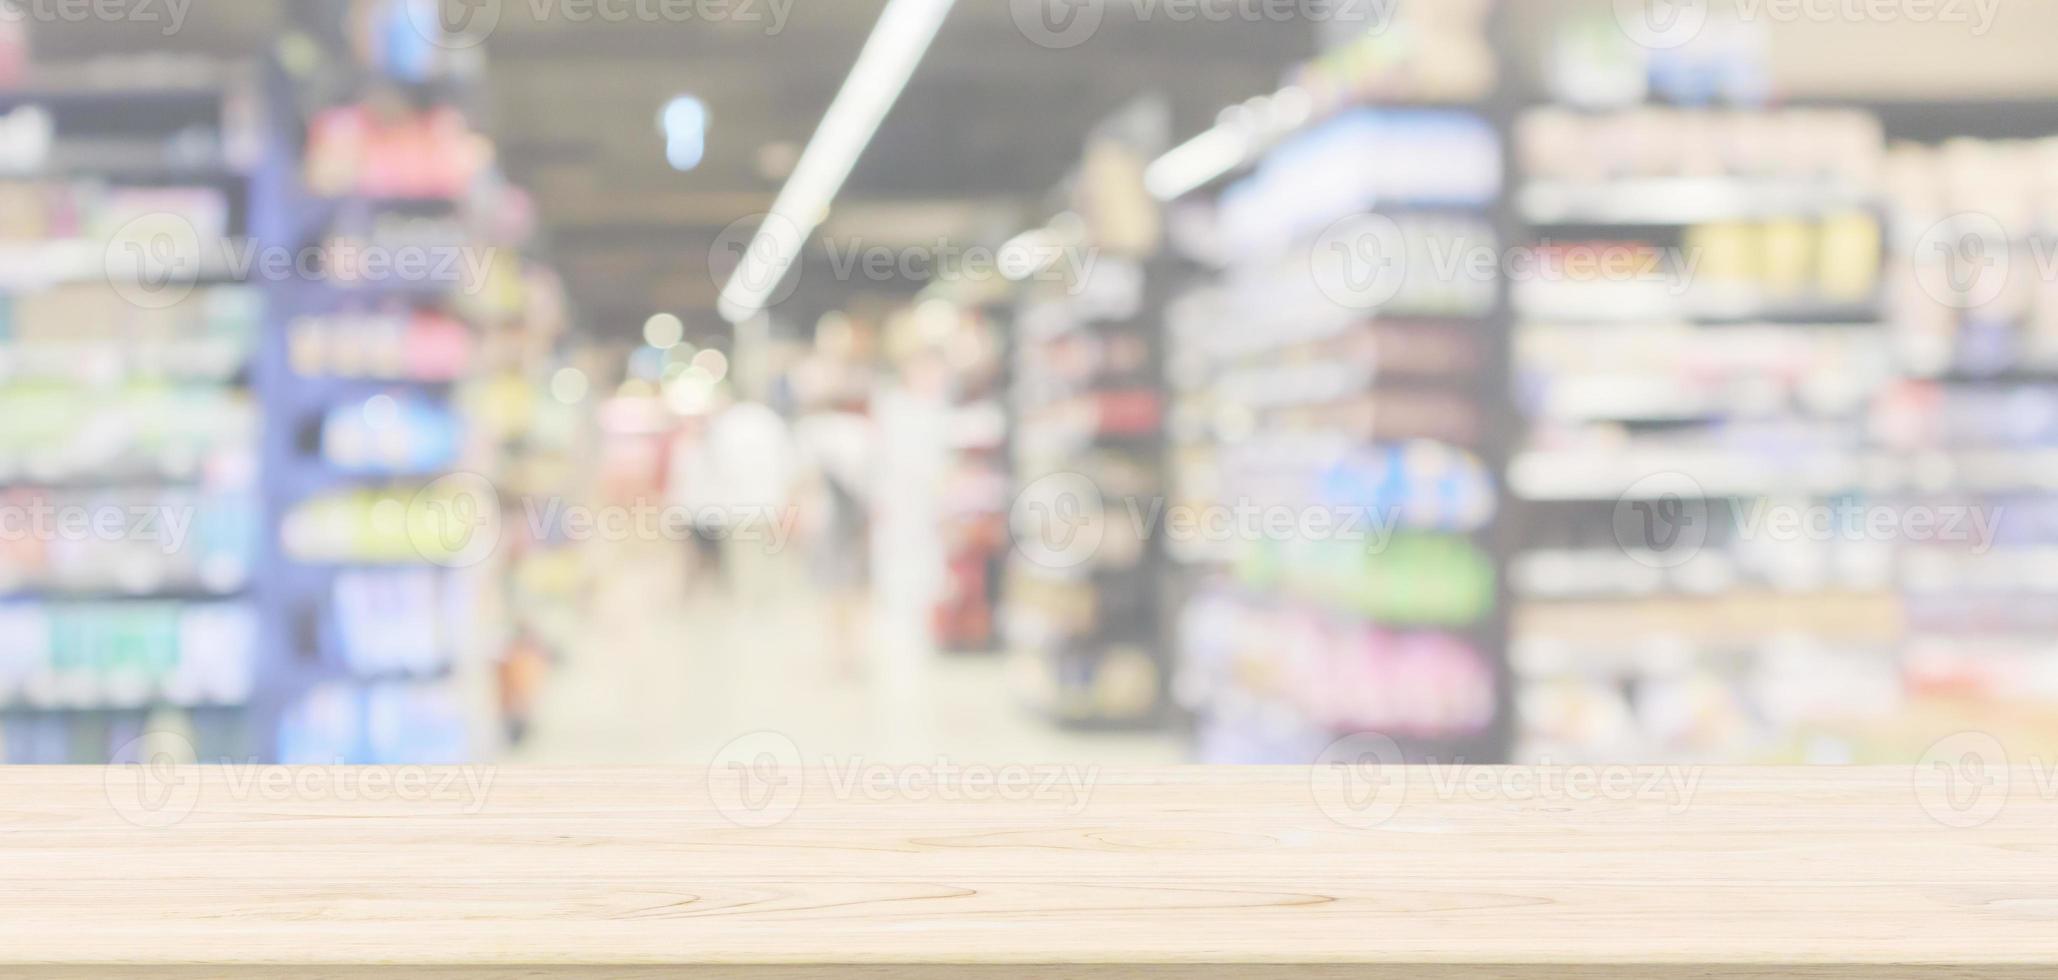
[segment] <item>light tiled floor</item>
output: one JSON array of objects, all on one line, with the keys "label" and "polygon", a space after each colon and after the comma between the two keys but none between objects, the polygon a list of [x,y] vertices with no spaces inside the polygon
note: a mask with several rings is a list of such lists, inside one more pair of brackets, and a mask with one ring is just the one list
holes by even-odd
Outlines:
[{"label": "light tiled floor", "polygon": [[584,642],[549,679],[529,743],[508,755],[506,761],[541,764],[705,764],[735,738],[769,730],[790,738],[809,762],[954,763],[1061,763],[1140,766],[1188,762],[1184,739],[1175,733],[1106,734],[1064,732],[1034,714],[1013,695],[1000,658],[939,655],[929,649],[913,604],[878,601],[865,668],[854,676],[836,665],[825,601],[809,590],[804,569],[783,566],[758,570],[756,587],[686,586],[674,555],[655,551],[609,555]]}]

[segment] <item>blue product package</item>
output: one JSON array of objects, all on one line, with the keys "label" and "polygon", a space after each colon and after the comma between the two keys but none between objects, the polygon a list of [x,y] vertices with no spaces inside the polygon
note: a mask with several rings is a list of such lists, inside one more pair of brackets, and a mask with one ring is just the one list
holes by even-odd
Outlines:
[{"label": "blue product package", "polygon": [[432,80],[436,71],[439,47],[427,34],[442,29],[443,17],[439,0],[388,0],[379,13],[377,26],[379,68],[390,77],[403,82],[422,83]]}]

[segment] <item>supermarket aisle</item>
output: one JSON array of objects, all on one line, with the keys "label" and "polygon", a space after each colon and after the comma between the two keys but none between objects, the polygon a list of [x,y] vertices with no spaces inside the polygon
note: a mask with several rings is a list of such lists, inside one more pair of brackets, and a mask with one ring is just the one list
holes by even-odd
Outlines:
[{"label": "supermarket aisle", "polygon": [[607,568],[583,644],[545,685],[532,739],[504,761],[535,764],[691,764],[704,762],[738,735],[769,729],[788,734],[811,762],[825,755],[889,762],[1075,762],[1109,765],[1179,764],[1188,761],[1182,741],[1173,734],[1083,734],[1062,732],[1022,707],[1007,681],[1001,657],[937,657],[928,650],[916,611],[887,597],[878,605],[871,658],[860,677],[838,671],[827,639],[828,615],[797,569],[778,569],[771,594],[740,597],[708,585],[686,589],[676,556],[655,546],[639,545],[603,557]]}]

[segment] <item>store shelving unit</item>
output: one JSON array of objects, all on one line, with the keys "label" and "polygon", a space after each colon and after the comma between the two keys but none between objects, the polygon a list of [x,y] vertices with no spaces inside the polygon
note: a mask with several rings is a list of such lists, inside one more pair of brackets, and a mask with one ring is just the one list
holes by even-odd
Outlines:
[{"label": "store shelving unit", "polygon": [[1165,143],[1163,106],[1145,99],[1112,116],[1090,135],[1079,170],[1062,198],[1062,212],[1035,236],[1047,250],[1068,250],[1079,262],[1054,262],[1025,276],[1012,320],[1007,412],[1014,423],[1009,448],[1014,491],[1007,521],[1014,545],[1006,567],[1001,631],[1015,686],[1035,709],[1074,729],[1159,727],[1169,719],[1163,537],[1136,519],[1164,494],[1165,403],[1162,322],[1169,279],[1161,258],[1158,207],[1144,189],[1144,165]]},{"label": "store shelving unit", "polygon": [[256,418],[248,386],[261,312],[257,295],[226,278],[222,262],[248,234],[248,79],[233,66],[187,58],[33,66],[31,87],[0,91],[0,370],[0,503],[10,525],[0,540],[0,760],[15,763],[104,763],[146,730],[181,733],[198,751],[227,758],[245,755],[258,642],[252,596],[260,515],[256,490]]},{"label": "store shelving unit", "polygon": [[2051,257],[2058,256],[2058,184],[2048,176],[2058,150],[2058,110],[1996,102],[1880,107],[1890,141],[1886,185],[1894,225],[1890,253],[1890,333],[1895,377],[1873,409],[1873,432],[1882,449],[1911,460],[1926,476],[1910,500],[1951,522],[1931,535],[1900,542],[1896,573],[1907,634],[1900,664],[1905,710],[1925,720],[1904,734],[1871,730],[1863,747],[1879,755],[1904,754],[1916,737],[1975,727],[2003,738],[2015,752],[2039,752],[2058,744],[2058,727],[2043,721],[2058,698],[2058,650],[2051,642],[2051,548],[2058,543],[2058,473],[2052,451],[2058,435],[2058,283]]},{"label": "store shelving unit", "polygon": [[[1425,20],[1349,43],[1302,70],[1286,91],[1240,108],[1238,122],[1255,135],[1243,164],[1174,203],[1171,223],[1196,269],[1168,315],[1174,391],[1172,507],[1219,517],[1229,534],[1193,533],[1171,544],[1183,572],[1176,691],[1193,718],[1202,762],[1306,762],[1350,735],[1381,740],[1352,746],[1420,761],[1502,759],[1510,736],[1498,517],[1505,285],[1495,261],[1471,274],[1447,274],[1446,259],[1474,252],[1498,257],[1510,223],[1502,192],[1506,178],[1487,3],[1409,10]],[[1315,520],[1283,535],[1235,517],[1253,506]]]},{"label": "store shelving unit", "polygon": [[949,405],[946,423],[950,457],[941,491],[945,572],[944,593],[934,613],[937,639],[942,650],[961,653],[992,653],[1000,647],[1000,610],[1009,551],[1008,524],[1011,487],[1006,323],[1012,318],[1001,296],[969,297],[953,306],[955,324],[941,351],[949,372]]},{"label": "store shelving unit", "polygon": [[[286,762],[433,763],[471,759],[503,732],[488,720],[491,683],[477,667],[530,641],[487,626],[522,589],[538,584],[526,564],[548,542],[519,541],[520,562],[506,566],[511,534],[499,511],[512,441],[493,420],[534,398],[549,351],[529,350],[526,340],[531,209],[492,169],[473,103],[476,71],[423,80],[396,78],[359,65],[357,94],[328,105],[299,74],[273,72],[270,239],[325,260],[323,274],[276,280],[261,363],[266,411],[265,480],[274,536],[267,555],[265,717],[269,754]],[[345,261],[352,248],[429,256],[427,267],[353,270]]]},{"label": "store shelving unit", "polygon": [[[1538,260],[1514,290],[1513,387],[1529,433],[1508,464],[1509,485],[1521,501],[1524,541],[1509,570],[1517,605],[1510,654],[1521,684],[1522,758],[1560,761],[1800,755],[1835,760],[1839,749],[1800,738],[1816,722],[1892,711],[1900,616],[1890,542],[1788,540],[1764,530],[1767,508],[1849,509],[1898,500],[1918,473],[1870,444],[1868,414],[1892,371],[1881,325],[1883,212],[1878,183],[1883,143],[1878,120],[1861,110],[1830,106],[1766,108],[1748,96],[1766,90],[1754,34],[1711,27],[1704,47],[1586,59],[1651,73],[1606,85],[1638,99],[1589,99],[1560,87],[1557,102],[1529,106],[1515,125],[1523,181],[1517,203]],[[1603,27],[1560,26],[1586,43],[1629,45],[1604,9],[1587,14]]]},{"label": "store shelving unit", "polygon": [[[267,416],[266,471],[272,533],[266,602],[268,663],[266,673],[268,754],[285,762],[403,762],[395,744],[372,745],[367,730],[375,677],[360,676],[359,644],[382,646],[394,654],[384,692],[447,672],[455,653],[437,628],[444,611],[421,601],[440,589],[437,572],[411,548],[408,522],[418,488],[433,474],[396,472],[382,465],[340,465],[327,438],[332,418],[340,429],[352,405],[362,418],[377,398],[386,418],[363,421],[391,425],[401,406],[448,400],[448,385],[413,384],[367,362],[358,377],[341,376],[336,360],[307,352],[305,338],[315,324],[350,319],[368,329],[373,314],[412,310],[421,284],[376,282],[349,289],[329,279],[294,277],[272,282],[273,300],[263,359]],[[274,207],[270,238],[297,251],[322,248],[333,233],[347,234],[384,210],[431,210],[437,203],[320,198],[307,188],[305,128],[285,110],[300,105],[298,82],[282,71],[273,75]],[[367,634],[358,618],[339,608],[343,592],[376,592],[382,578],[392,597],[388,630]],[[335,353],[372,340],[339,325],[328,348]],[[446,734],[422,761],[462,761]],[[403,705],[387,712],[402,719],[413,712]]]},{"label": "store shelving unit", "polygon": [[1038,545],[1016,548],[1008,564],[1003,632],[1020,684],[1032,703],[1061,724],[1082,727],[1149,726],[1164,721],[1166,675],[1161,598],[1157,590],[1164,559],[1160,542],[1128,519],[1162,492],[1163,412],[1158,336],[1164,286],[1141,259],[1103,255],[1090,282],[1034,285],[1026,291],[1014,325],[1012,466],[1017,493],[1010,516],[1017,536],[1030,535]]}]

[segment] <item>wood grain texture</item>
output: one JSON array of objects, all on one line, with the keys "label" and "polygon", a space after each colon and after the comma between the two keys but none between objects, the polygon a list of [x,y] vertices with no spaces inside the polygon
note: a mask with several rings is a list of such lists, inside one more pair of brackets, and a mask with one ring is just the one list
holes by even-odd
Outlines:
[{"label": "wood grain texture", "polygon": [[700,770],[428,771],[182,769],[139,809],[134,767],[0,769],[0,977],[689,977],[725,980],[805,978],[1288,978],[1482,980],[1489,978],[2058,977],[2058,810],[2047,771],[2004,770],[1973,786],[1945,772],[1890,769],[1387,770],[1369,783],[1340,768],[1069,770],[1070,782],[1005,784],[973,773],[786,771],[770,787]]}]

